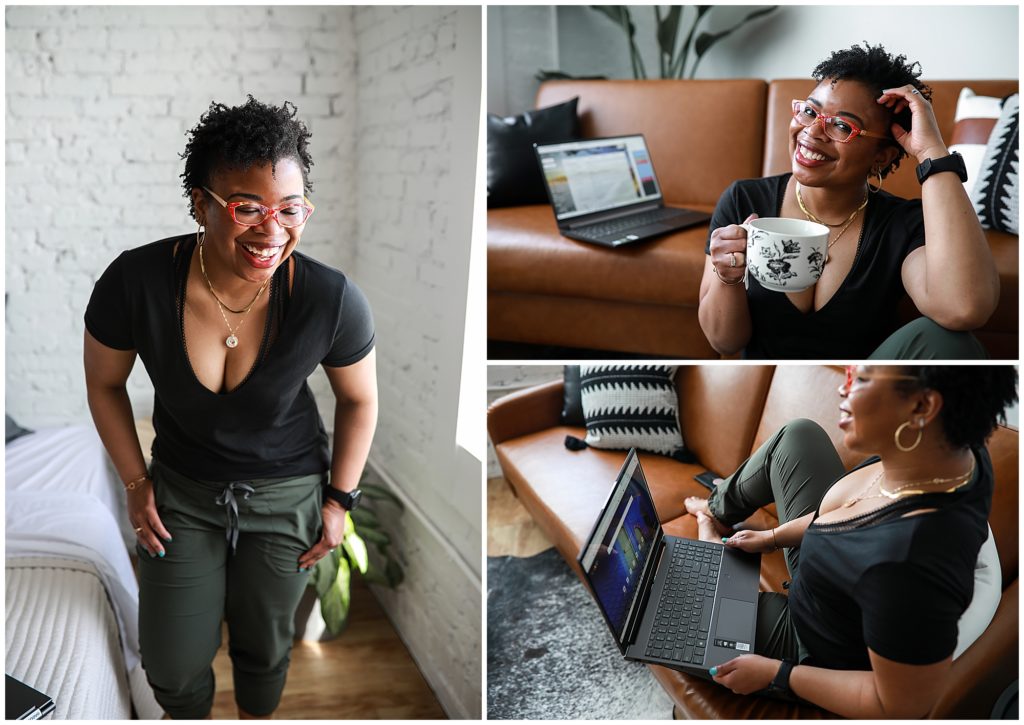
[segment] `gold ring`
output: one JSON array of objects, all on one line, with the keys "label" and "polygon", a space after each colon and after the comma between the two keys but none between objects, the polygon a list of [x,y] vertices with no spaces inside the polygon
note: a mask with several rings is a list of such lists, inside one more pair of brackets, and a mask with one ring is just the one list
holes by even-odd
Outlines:
[{"label": "gold ring", "polygon": [[137,534],[143,530],[143,527],[138,527],[134,529],[135,533]]},{"label": "gold ring", "polygon": [[730,267],[735,268],[737,265],[735,252],[730,252],[730,257],[731,261],[730,263]]}]

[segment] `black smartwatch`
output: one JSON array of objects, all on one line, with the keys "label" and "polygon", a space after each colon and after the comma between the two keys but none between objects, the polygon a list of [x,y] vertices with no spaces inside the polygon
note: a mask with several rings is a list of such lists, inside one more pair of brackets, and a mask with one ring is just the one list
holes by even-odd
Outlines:
[{"label": "black smartwatch", "polygon": [[340,504],[346,510],[351,511],[357,508],[361,499],[362,493],[358,488],[348,492],[343,492],[328,484],[324,486],[324,495]]},{"label": "black smartwatch", "polygon": [[791,692],[789,685],[789,681],[791,672],[796,663],[791,659],[784,659],[781,664],[780,668],[768,687],[768,691],[777,694],[790,694]]},{"label": "black smartwatch", "polygon": [[916,172],[919,183],[923,184],[927,178],[936,173],[945,172],[955,172],[962,182],[966,182],[968,179],[965,163],[962,156],[957,152],[953,151],[950,155],[936,159],[927,159],[916,167]]}]

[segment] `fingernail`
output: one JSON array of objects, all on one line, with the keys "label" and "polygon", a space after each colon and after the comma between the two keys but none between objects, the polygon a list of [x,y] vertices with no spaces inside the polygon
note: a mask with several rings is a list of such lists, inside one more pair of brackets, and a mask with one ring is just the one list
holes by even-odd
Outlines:
[{"label": "fingernail", "polygon": [[168,542],[172,542],[173,540],[173,538],[171,536],[167,536],[165,540]]},{"label": "fingernail", "polygon": [[154,552],[150,551],[149,553],[152,559],[156,557],[156,554]]},{"label": "fingernail", "polygon": [[161,550],[161,551],[158,552],[158,556],[159,558],[163,558],[165,556],[165,552]]},{"label": "fingernail", "polygon": [[305,567],[301,567],[297,570],[300,572],[305,572],[306,570],[306,568]]},{"label": "fingernail", "polygon": [[722,537],[722,542],[727,542],[728,540],[728,538],[726,537]]},{"label": "fingernail", "polygon": [[712,676],[717,676],[718,672],[718,671],[717,667],[711,667],[709,670],[709,674]]}]

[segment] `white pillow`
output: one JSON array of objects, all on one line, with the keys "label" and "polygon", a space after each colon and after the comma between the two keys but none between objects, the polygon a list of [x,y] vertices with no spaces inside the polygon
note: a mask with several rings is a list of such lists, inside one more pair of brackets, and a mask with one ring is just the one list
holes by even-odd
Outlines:
[{"label": "white pillow", "polygon": [[981,635],[991,622],[1001,599],[1002,588],[1000,563],[991,528],[988,528],[988,537],[981,547],[975,569],[975,582],[973,598],[970,605],[961,617],[958,624],[958,640],[953,658],[957,658],[967,650]]},{"label": "white pillow", "polygon": [[1001,115],[1002,111],[1001,98],[977,95],[970,87],[964,87],[960,93],[955,114],[955,126],[950,141],[949,150],[958,152],[963,157],[968,174],[968,181],[963,184],[969,197],[972,193],[976,182],[980,174],[990,132]]}]

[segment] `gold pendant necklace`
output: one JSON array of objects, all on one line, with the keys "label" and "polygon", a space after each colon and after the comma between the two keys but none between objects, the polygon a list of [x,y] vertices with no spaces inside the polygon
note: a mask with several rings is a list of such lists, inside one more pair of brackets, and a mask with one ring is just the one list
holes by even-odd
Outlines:
[{"label": "gold pendant necklace", "polygon": [[808,210],[803,201],[799,181],[796,184],[796,199],[801,210],[809,220],[823,225],[830,228],[842,226],[842,228],[839,232],[827,245],[826,251],[825,264],[829,263],[831,259],[830,255],[830,251],[832,247],[842,236],[852,224],[859,212],[865,208],[869,199],[867,192],[862,202],[849,216],[845,221],[835,224],[829,224],[819,219]]},{"label": "gold pendant necklace", "polygon": [[[211,282],[205,270],[205,266],[203,256],[203,245],[199,244],[199,250],[200,264],[202,273],[210,290],[218,304],[218,309],[229,331],[229,335],[225,340],[225,344],[229,349],[233,349],[237,347],[239,343],[237,334],[245,322],[248,313],[255,304],[266,287],[269,283],[271,278],[268,278],[260,287],[252,301],[246,307],[241,310],[234,310],[223,303],[215,293]],[[236,327],[232,328],[225,314],[225,309],[235,314],[241,314],[242,318]]]},{"label": "gold pendant necklace", "polygon": [[[975,463],[973,460],[970,469],[964,474],[949,478],[936,478],[909,482],[890,491],[879,485],[879,489],[881,494],[891,499],[895,499],[901,496],[914,495],[920,495],[930,493],[952,493],[965,485],[972,479],[975,469]],[[948,489],[935,491],[927,491],[918,489],[912,490],[905,490],[914,487],[942,484],[953,483],[954,485]]]},{"label": "gold pendant necklace", "polygon": [[879,497],[879,495],[869,496],[866,495],[871,489],[881,478],[883,473],[881,470],[869,483],[867,487],[862,490],[859,495],[846,500],[842,505],[845,508],[849,508],[860,501]]}]

